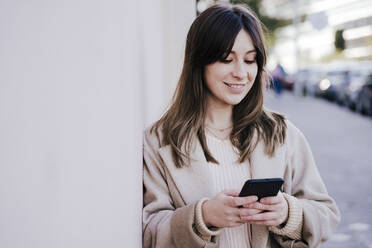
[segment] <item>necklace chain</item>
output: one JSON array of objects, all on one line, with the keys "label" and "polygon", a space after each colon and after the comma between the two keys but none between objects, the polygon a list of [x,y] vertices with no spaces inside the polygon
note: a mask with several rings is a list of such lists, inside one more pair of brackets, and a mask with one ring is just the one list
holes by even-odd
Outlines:
[{"label": "necklace chain", "polygon": [[225,128],[218,128],[207,125],[206,124],[206,128],[208,128],[210,130],[215,130],[221,132],[225,131],[232,128],[232,126],[229,126]]},{"label": "necklace chain", "polygon": [[[216,138],[220,140],[227,140],[230,135],[230,133],[226,135],[224,135],[222,137],[222,132],[227,130],[232,127],[230,127],[221,129],[216,129],[216,127],[213,131],[212,127],[206,125],[206,128],[209,133]],[[214,131],[215,130],[220,132],[217,135]]]}]

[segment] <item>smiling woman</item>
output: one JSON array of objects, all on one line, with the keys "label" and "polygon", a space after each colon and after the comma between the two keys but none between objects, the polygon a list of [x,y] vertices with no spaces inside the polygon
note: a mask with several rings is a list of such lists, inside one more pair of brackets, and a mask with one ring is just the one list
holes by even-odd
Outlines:
[{"label": "smiling woman", "polygon": [[[191,26],[187,36],[183,70],[171,105],[161,119],[145,131],[143,152],[144,174],[143,243],[145,247],[317,247],[330,236],[339,221],[339,211],[333,199],[329,196],[316,167],[306,140],[301,132],[282,115],[268,110],[263,105],[263,93],[268,81],[265,69],[266,55],[260,22],[248,8],[236,5],[218,4],[207,9],[197,17]],[[247,179],[268,178],[284,178],[283,188],[276,196],[264,197],[260,200],[255,196],[239,197],[239,190]]]}]

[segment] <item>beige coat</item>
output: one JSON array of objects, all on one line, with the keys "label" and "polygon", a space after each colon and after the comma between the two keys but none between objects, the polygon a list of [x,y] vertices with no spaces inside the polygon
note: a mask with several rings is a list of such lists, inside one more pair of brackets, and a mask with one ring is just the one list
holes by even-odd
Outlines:
[{"label": "beige coat", "polygon": [[[171,149],[169,145],[161,147],[160,141],[155,134],[146,130],[144,136],[144,178],[143,239],[144,247],[168,248],[175,247],[183,248],[200,247],[218,247],[218,237],[212,242],[206,242],[196,234],[194,222],[195,205],[197,201],[204,197],[213,197],[210,187],[212,183],[208,172],[204,155],[200,143],[196,141],[191,157],[191,165],[180,169],[175,167],[171,154]],[[278,236],[268,231],[267,226],[252,225],[252,248],[275,247],[291,247],[291,243],[296,247],[318,247],[322,241],[328,239],[340,220],[339,212],[335,203],[328,193],[316,167],[308,144],[304,136],[291,122],[287,121],[287,135],[285,144],[277,149],[274,156],[270,158],[263,152],[263,143],[259,142],[252,156],[252,173],[254,178],[282,177],[285,181],[282,191],[300,200],[303,210],[303,228],[301,241],[293,241],[286,237]]]}]

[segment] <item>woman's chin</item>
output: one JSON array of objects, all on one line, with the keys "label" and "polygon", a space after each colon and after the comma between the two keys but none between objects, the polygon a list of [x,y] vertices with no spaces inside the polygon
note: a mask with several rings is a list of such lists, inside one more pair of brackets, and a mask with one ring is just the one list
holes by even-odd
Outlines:
[{"label": "woman's chin", "polygon": [[234,106],[238,104],[243,100],[244,96],[244,95],[242,96],[236,96],[227,98],[225,101],[226,104]]}]

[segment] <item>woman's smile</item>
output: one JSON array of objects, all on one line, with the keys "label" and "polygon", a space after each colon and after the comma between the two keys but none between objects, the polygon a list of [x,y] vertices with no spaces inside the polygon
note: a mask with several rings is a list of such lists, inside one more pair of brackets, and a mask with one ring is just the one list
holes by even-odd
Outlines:
[{"label": "woman's smile", "polygon": [[249,83],[231,83],[223,82],[231,92],[240,94],[241,93],[243,92],[248,84]]}]

